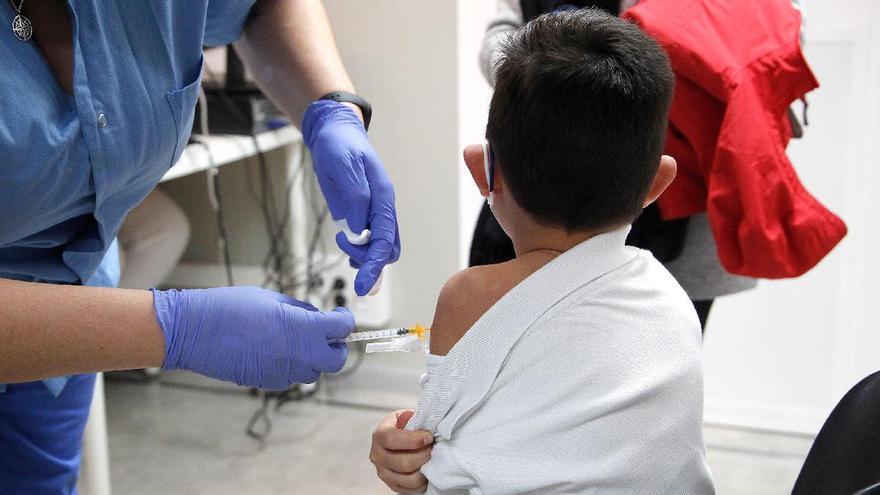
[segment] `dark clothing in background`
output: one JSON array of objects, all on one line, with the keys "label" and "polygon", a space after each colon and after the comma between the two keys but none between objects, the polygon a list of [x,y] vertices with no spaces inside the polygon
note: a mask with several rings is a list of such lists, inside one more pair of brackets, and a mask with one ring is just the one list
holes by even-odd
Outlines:
[{"label": "dark clothing in background", "polygon": [[[636,221],[627,239],[627,244],[651,251],[655,258],[664,263],[676,259],[681,253],[688,219],[681,219],[673,221],[663,221],[656,206],[650,205]],[[498,223],[485,201],[477,221],[471,246],[468,266],[475,266],[493,264],[511,260],[516,256],[512,242]]]},{"label": "dark clothing in background", "polygon": [[880,489],[861,491],[880,483],[880,371],[864,379],[855,386],[841,399],[828,418],[816,438],[794,486],[792,495],[875,493],[880,493]]},{"label": "dark clothing in background", "polygon": [[692,300],[692,302],[699,318],[702,332],[705,334],[705,330],[708,317],[712,306],[714,302],[714,299],[710,299],[708,300]]},{"label": "dark clothing in background", "polygon": [[684,245],[689,218],[684,218],[666,221],[661,218],[660,209],[653,203],[644,209],[642,213],[634,222],[632,228],[626,240],[626,244],[648,250],[652,253],[657,260],[665,264],[676,259],[681,255]]},{"label": "dark clothing in background", "polygon": [[469,259],[469,267],[494,264],[512,260],[515,256],[514,248],[511,240],[503,230],[495,218],[489,207],[485,201],[477,221],[471,244]]},{"label": "dark clothing in background", "polygon": [[581,1],[561,0],[521,0],[520,4],[522,9],[524,22],[528,22],[533,19],[544,13],[572,7],[576,8],[597,7],[614,15],[619,15],[620,4],[620,0]]}]

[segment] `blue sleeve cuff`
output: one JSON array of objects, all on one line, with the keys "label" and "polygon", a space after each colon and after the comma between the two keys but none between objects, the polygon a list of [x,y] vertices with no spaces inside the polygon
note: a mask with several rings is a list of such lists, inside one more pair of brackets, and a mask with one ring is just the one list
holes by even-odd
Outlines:
[{"label": "blue sleeve cuff", "polygon": [[203,44],[207,46],[218,46],[232,43],[240,38],[246,21],[256,0],[210,0],[208,4],[206,20],[205,35]]}]

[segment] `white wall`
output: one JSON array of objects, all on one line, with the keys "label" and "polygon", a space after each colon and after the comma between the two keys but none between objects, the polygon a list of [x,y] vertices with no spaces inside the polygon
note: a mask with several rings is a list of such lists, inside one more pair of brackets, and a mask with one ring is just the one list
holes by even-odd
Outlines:
[{"label": "white wall", "polygon": [[[462,163],[460,151],[465,144],[482,142],[489,101],[489,88],[478,71],[477,54],[488,19],[495,8],[495,0],[324,0],[344,62],[357,88],[375,107],[369,138],[381,156],[396,187],[403,251],[402,259],[387,271],[385,292],[392,296],[392,324],[430,323],[441,284],[466,263],[471,236],[481,200]],[[226,279],[218,262],[216,229],[205,191],[205,178],[201,173],[162,185],[188,211],[194,233],[184,258],[186,265],[178,268],[168,282],[185,286],[222,282]],[[233,264],[243,272],[237,283],[261,283],[260,265],[267,250],[265,229],[258,211],[242,186],[246,182],[244,166],[223,166],[219,183],[223,192]],[[292,150],[281,150],[267,155],[279,199],[283,191],[283,164]],[[252,175],[256,175],[255,160],[249,160]],[[336,249],[329,235],[330,249]]]},{"label": "white wall", "polygon": [[393,299],[392,308],[393,321],[401,324],[430,321],[441,284],[458,266],[458,219],[455,214],[458,197],[456,165],[457,132],[456,27],[455,3],[446,1],[381,0],[376,1],[326,0],[325,4],[330,14],[340,51],[358,91],[371,101],[375,111],[370,133],[371,140],[384,162],[396,187],[403,254],[401,259],[389,274]]},{"label": "white wall", "polygon": [[[488,21],[496,9],[496,0],[458,0],[458,66],[459,104],[458,112],[459,126],[459,149],[467,145],[485,141],[485,130],[491,93],[491,89],[481,72],[478,62],[478,57]],[[458,164],[459,178],[459,256],[461,268],[467,265],[471,240],[476,219],[482,205],[483,200],[459,156]]]},{"label": "white wall", "polygon": [[880,186],[880,166],[876,152],[880,130],[880,4],[871,0],[840,2],[832,0],[811,0],[808,4],[806,55],[823,87],[809,95],[809,126],[804,140],[792,142],[788,150],[806,187],[848,223],[850,233],[831,255],[810,273],[797,280],[764,282],[757,290],[719,300],[711,315],[705,341],[707,421],[774,429],[815,433],[845,391],[864,376],[880,368],[880,311],[875,285],[880,273],[880,221],[876,220],[880,205],[876,189]]},{"label": "white wall", "polygon": [[480,81],[476,53],[488,16],[494,8],[493,0],[447,1],[421,0],[325,0],[344,61],[359,92],[370,100],[376,110],[369,135],[396,185],[403,256],[389,273],[393,300],[392,315],[395,323],[430,322],[438,293],[446,279],[460,268],[463,246],[470,243],[470,233],[476,214],[474,204],[480,199],[462,183],[461,145],[463,141],[480,142],[485,122],[486,85]]}]

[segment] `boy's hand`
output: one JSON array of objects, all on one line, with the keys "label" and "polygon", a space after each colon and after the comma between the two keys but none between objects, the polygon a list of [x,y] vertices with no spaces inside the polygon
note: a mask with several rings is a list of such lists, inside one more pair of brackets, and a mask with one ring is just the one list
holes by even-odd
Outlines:
[{"label": "boy's hand", "polygon": [[407,431],[403,429],[415,412],[411,410],[397,410],[386,416],[377,427],[372,436],[372,445],[369,458],[376,467],[378,477],[396,492],[424,492],[427,486],[427,481],[420,471],[421,467],[430,460],[433,438],[428,431]]}]

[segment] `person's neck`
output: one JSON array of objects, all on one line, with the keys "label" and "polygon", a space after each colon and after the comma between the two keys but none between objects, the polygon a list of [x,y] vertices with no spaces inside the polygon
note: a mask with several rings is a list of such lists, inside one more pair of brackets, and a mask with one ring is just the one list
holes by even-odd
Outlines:
[{"label": "person's neck", "polygon": [[616,230],[618,226],[613,226],[592,230],[567,231],[563,227],[544,225],[529,220],[528,225],[522,225],[511,229],[510,235],[513,243],[515,252],[517,257],[542,251],[553,252],[560,254],[597,235]]}]

